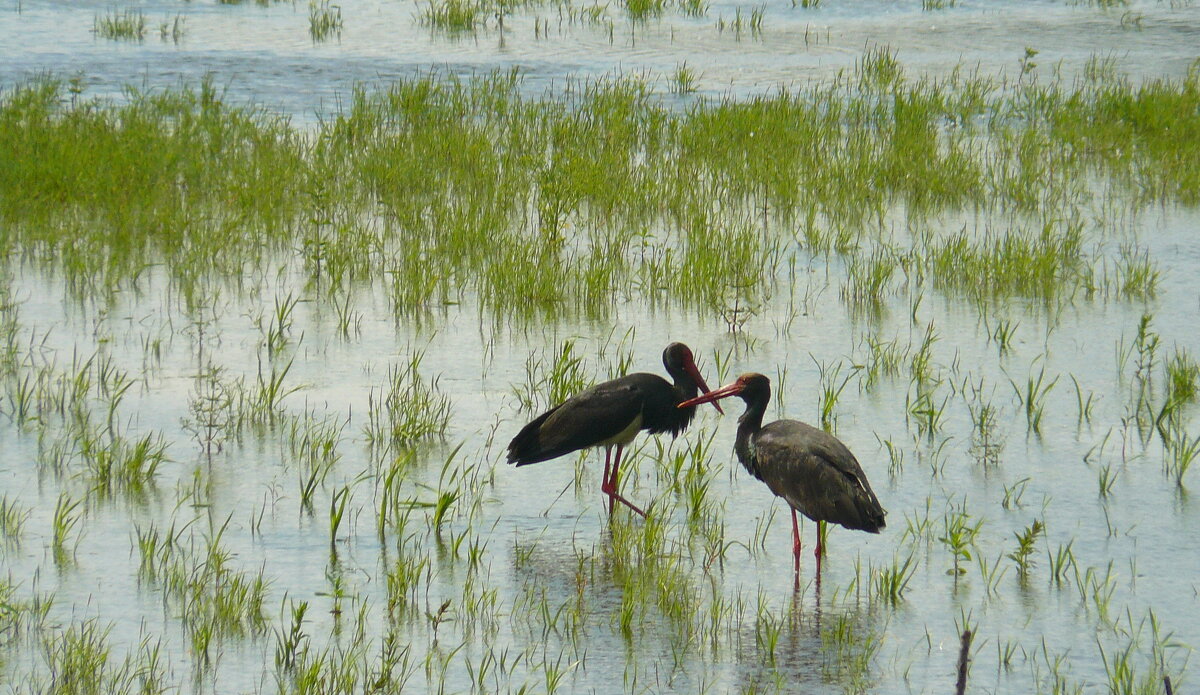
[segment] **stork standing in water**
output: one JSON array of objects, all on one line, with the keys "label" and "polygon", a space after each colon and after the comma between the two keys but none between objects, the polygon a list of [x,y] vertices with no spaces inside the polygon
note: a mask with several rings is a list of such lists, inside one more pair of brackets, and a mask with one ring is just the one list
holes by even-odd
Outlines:
[{"label": "stork standing in water", "polygon": [[[618,479],[622,451],[642,429],[654,434],[670,432],[674,437],[684,430],[694,417],[695,406],[684,407],[683,402],[709,390],[695,365],[691,350],[684,344],[676,342],[667,346],[663,353],[663,364],[673,379],[673,384],[654,374],[635,373],[596,385],[547,411],[523,427],[508,445],[508,462],[521,466],[548,460],[586,448],[603,446],[605,450],[605,467],[601,489],[609,498],[610,515],[618,501],[644,517],[644,512],[619,494]],[[615,459],[610,460],[614,445],[616,449]],[[713,404],[721,412],[720,404]]]},{"label": "stork standing in water", "polygon": [[679,404],[680,409],[737,395],[746,403],[746,410],[739,419],[735,450],[740,461],[749,472],[768,486],[774,494],[786,500],[792,510],[794,569],[799,572],[801,546],[797,511],[817,522],[818,531],[815,551],[818,581],[823,553],[822,538],[826,521],[851,529],[879,533],[885,526],[885,514],[855,457],[843,443],[831,434],[794,420],[778,420],[763,426],[762,422],[771,394],[769,378],[761,374],[749,373],[739,376],[733,383]]}]

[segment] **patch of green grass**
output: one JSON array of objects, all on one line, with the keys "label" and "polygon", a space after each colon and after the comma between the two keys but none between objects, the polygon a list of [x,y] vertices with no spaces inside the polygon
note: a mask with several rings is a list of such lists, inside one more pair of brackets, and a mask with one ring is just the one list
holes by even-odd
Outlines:
[{"label": "patch of green grass", "polygon": [[1030,372],[1023,389],[1014,381],[1010,381],[1025,413],[1029,430],[1036,433],[1040,433],[1041,421],[1045,411],[1046,399],[1061,375],[1055,377],[1047,383],[1045,377],[1045,370],[1043,366],[1035,378]]},{"label": "patch of green grass", "polygon": [[[1071,88],[1035,80],[1006,90],[1002,81],[957,72],[942,79],[909,78],[892,52],[874,48],[852,72],[831,81],[742,100],[697,99],[681,110],[664,106],[644,79],[631,78],[572,82],[552,95],[529,95],[519,74],[503,72],[461,80],[432,76],[404,80],[377,92],[357,90],[346,107],[310,134],[257,110],[230,107],[208,81],[195,88],[132,95],[124,105],[68,97],[65,82],[39,79],[0,94],[0,168],[13,173],[0,181],[0,247],[26,249],[36,263],[63,272],[79,294],[129,283],[150,263],[162,263],[184,296],[198,300],[208,278],[236,278],[244,268],[301,246],[313,280],[337,284],[383,277],[396,318],[420,318],[473,296],[493,315],[521,318],[608,315],[623,297],[636,296],[710,310],[731,305],[761,306],[772,297],[795,237],[812,253],[847,252],[856,271],[847,296],[864,301],[890,292],[900,269],[907,280],[924,273],[942,291],[989,299],[1012,297],[1057,301],[1090,296],[1149,297],[1157,284],[1157,268],[1140,249],[1095,252],[1083,243],[1086,202],[1094,190],[1143,202],[1200,200],[1200,132],[1188,126],[1200,100],[1200,69],[1177,81],[1085,81]],[[893,264],[885,256],[859,255],[865,239],[887,228],[898,204],[916,220],[962,209],[1014,215],[1016,224],[986,225],[982,233],[925,234]],[[683,72],[673,88],[689,90],[690,76]]]},{"label": "patch of green grass", "polygon": [[148,22],[145,15],[140,9],[128,8],[120,10],[114,8],[103,15],[97,15],[94,20],[93,27],[93,33],[103,38],[114,40],[121,40],[140,41],[144,39]]},{"label": "patch of green grass", "polygon": [[566,339],[548,355],[531,354],[525,363],[526,378],[523,384],[513,386],[512,390],[522,410],[533,411],[544,410],[559,404],[593,385],[593,381],[581,356],[576,351],[576,339]]},{"label": "patch of green grass", "polygon": [[232,567],[233,554],[221,544],[229,519],[220,526],[199,534],[190,522],[178,527],[174,523],[165,533],[154,527],[136,533],[140,558],[139,576],[161,588],[167,601],[178,611],[193,650],[201,663],[210,661],[215,644],[225,637],[262,634],[268,625],[263,610],[269,583],[261,568],[255,575]]},{"label": "patch of green grass", "polygon": [[418,350],[410,355],[406,364],[389,366],[385,379],[385,384],[370,394],[368,420],[365,430],[366,439],[380,452],[391,451],[393,447],[444,434],[450,422],[451,402],[438,386],[439,377],[427,378],[420,373],[420,366],[425,354]]},{"label": "patch of green grass", "polygon": [[52,531],[52,547],[56,564],[63,566],[70,564],[74,560],[75,551],[79,541],[79,537],[73,537],[73,533],[86,512],[86,507],[81,507],[83,500],[72,499],[64,493],[59,496],[53,516]]},{"label": "patch of green grass", "polygon": [[1195,403],[1198,395],[1198,384],[1200,384],[1200,366],[1186,349],[1176,348],[1175,352],[1167,361],[1165,365],[1167,386],[1167,401],[1182,403]]},{"label": "patch of green grass", "polygon": [[166,452],[167,444],[160,433],[149,433],[137,439],[128,439],[114,430],[105,442],[100,438],[87,437],[80,440],[80,454],[86,470],[85,477],[93,490],[103,495],[110,495],[117,491],[137,495],[152,488],[160,465],[167,460]]},{"label": "patch of green grass", "polygon": [[684,95],[694,93],[697,89],[697,85],[700,75],[692,68],[690,68],[685,62],[678,65],[671,79],[671,90],[678,95]]},{"label": "patch of green grass", "polygon": [[3,537],[5,544],[19,544],[24,528],[24,524],[29,515],[30,510],[22,507],[17,501],[11,500],[6,492],[0,499],[0,537]]},{"label": "patch of green grass", "polygon": [[310,0],[308,8],[309,12],[309,34],[314,42],[324,41],[340,35],[343,25],[341,9],[340,5],[333,4],[328,0]]},{"label": "patch of green grass", "polygon": [[489,11],[487,3],[481,0],[430,0],[427,7],[422,9],[419,16],[423,23],[438,30],[450,32],[464,32],[473,30],[484,25],[486,21],[493,13]]},{"label": "patch of green grass", "polygon": [[872,587],[876,596],[891,605],[895,606],[902,602],[905,592],[917,569],[915,555],[909,554],[902,562],[898,557],[894,557],[890,566],[878,568],[872,575]]},{"label": "patch of green grass", "polygon": [[1083,287],[1081,272],[1088,262],[1084,255],[1082,226],[1068,224],[1060,230],[1048,225],[1036,234],[1011,229],[1001,234],[989,234],[976,241],[966,232],[953,235],[932,245],[928,251],[928,268],[936,286],[982,300],[1014,296],[1048,300],[1068,296]]},{"label": "patch of green grass", "polygon": [[177,14],[172,18],[167,18],[158,24],[160,39],[165,42],[169,40],[176,44],[180,42],[187,33],[186,24],[186,18],[181,14]]},{"label": "patch of green grass", "polygon": [[855,254],[850,258],[846,282],[842,287],[841,296],[854,307],[878,308],[882,306],[885,295],[889,292],[895,272],[899,265],[895,255],[888,250],[881,248],[866,256]]},{"label": "patch of green grass", "polygon": [[44,679],[38,678],[27,684],[32,692],[48,692],[60,695],[87,695],[95,693],[141,693],[147,695],[157,695],[171,692],[176,688],[170,681],[170,664],[160,642],[147,638],[135,647],[131,646],[125,658],[119,659],[110,640],[110,627],[103,627],[95,618],[72,623],[64,629],[56,628],[41,636],[41,651],[49,673]]}]

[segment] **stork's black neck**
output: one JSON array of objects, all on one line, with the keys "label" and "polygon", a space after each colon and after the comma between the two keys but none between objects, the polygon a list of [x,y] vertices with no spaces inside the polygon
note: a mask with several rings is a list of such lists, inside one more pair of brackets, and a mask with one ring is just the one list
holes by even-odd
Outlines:
[{"label": "stork's black neck", "polygon": [[746,399],[746,408],[744,412],[739,418],[739,423],[735,445],[735,450],[740,460],[751,472],[757,476],[757,467],[754,461],[754,452],[752,446],[752,439],[761,429],[763,419],[770,397],[769,389],[765,394],[754,394],[752,398]]}]

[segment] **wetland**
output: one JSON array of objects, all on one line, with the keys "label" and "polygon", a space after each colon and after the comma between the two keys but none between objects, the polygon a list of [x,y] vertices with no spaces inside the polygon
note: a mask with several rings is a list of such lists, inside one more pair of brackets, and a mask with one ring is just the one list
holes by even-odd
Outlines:
[{"label": "wetland", "polygon": [[[949,692],[956,676],[960,633],[974,633],[967,692],[1134,693],[1186,692],[1200,624],[1197,383],[1200,379],[1200,69],[1191,2],[801,2],[769,5],[681,2],[150,2],[120,5],[19,1],[5,6],[0,31],[0,684],[7,692],[525,692]],[[819,582],[806,521],[799,588],[793,588],[789,512],[732,454],[737,403],[724,418],[706,406],[680,438],[639,436],[623,459],[622,494],[646,506],[647,518],[606,510],[596,450],[518,469],[503,463],[506,443],[535,414],[590,385],[632,371],[662,372],[658,356],[671,340],[687,342],[711,386],[755,370],[774,383],[768,419],[797,418],[834,433],[855,452],[889,516],[878,537],[831,527]]]}]

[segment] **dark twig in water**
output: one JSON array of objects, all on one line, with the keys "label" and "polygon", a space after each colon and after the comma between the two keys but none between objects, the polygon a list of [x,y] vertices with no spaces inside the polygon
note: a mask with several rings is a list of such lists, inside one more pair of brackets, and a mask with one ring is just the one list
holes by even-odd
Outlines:
[{"label": "dark twig in water", "polygon": [[1169,675],[1164,675],[1163,678],[1164,687],[1166,695],[1174,695],[1172,683]]},{"label": "dark twig in water", "polygon": [[968,670],[969,656],[969,650],[973,635],[970,630],[964,630],[961,639],[961,647],[958,662],[958,671],[956,687],[955,691],[956,695],[963,695],[965,691]]}]

